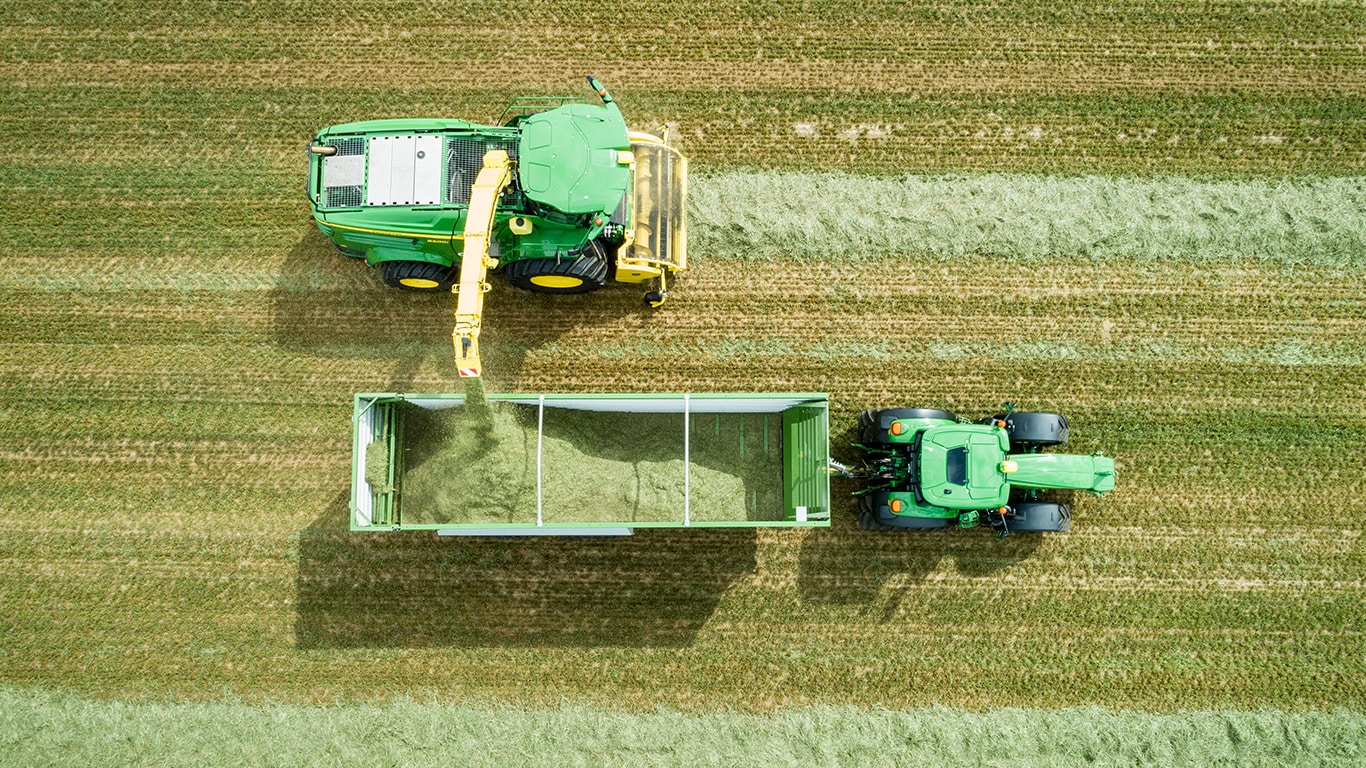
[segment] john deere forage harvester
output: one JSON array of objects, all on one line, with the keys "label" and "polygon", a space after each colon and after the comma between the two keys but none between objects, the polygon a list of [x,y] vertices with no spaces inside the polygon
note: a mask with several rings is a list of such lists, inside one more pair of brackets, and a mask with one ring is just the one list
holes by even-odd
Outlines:
[{"label": "john deere forage harvester", "polygon": [[342,253],[379,268],[386,285],[416,291],[457,291],[454,339],[461,376],[480,376],[478,340],[488,270],[501,267],[512,286],[542,293],[571,294],[596,290],[609,281],[655,284],[645,299],[656,307],[666,298],[668,276],[686,269],[686,159],[670,144],[667,127],[652,133],[628,130],[620,111],[605,87],[588,77],[602,104],[575,103],[570,97],[523,97],[513,101],[495,126],[454,119],[390,119],[340,124],[323,129],[312,139],[307,189],[315,223]]}]

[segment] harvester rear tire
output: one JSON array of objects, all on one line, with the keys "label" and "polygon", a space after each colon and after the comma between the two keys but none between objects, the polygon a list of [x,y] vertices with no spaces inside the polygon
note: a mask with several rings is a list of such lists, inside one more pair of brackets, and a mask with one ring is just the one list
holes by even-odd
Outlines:
[{"label": "harvester rear tire", "polygon": [[999,414],[995,418],[1007,421],[1007,431],[1013,450],[1017,447],[1027,449],[1065,444],[1069,437],[1069,427],[1066,418],[1060,414],[1039,412],[1014,412],[1010,414]]},{"label": "harvester rear tire", "polygon": [[1012,505],[1014,514],[1007,522],[1010,532],[1066,532],[1070,530],[1070,509],[1069,505],[1046,502],[1024,502]]},{"label": "harvester rear tire", "polygon": [[417,292],[449,292],[455,281],[455,271],[453,267],[436,263],[412,261],[388,261],[380,263],[382,280],[386,286]]},{"label": "harvester rear tire", "polygon": [[955,421],[956,415],[943,410],[927,408],[888,408],[867,410],[860,413],[858,420],[860,441],[866,445],[888,444],[887,431],[894,420],[913,418],[928,418]]},{"label": "harvester rear tire", "polygon": [[593,241],[578,258],[544,258],[524,259],[508,264],[505,271],[509,283],[516,287],[535,292],[558,294],[577,294],[590,292],[602,287],[606,282],[608,275],[608,263],[599,246]]}]

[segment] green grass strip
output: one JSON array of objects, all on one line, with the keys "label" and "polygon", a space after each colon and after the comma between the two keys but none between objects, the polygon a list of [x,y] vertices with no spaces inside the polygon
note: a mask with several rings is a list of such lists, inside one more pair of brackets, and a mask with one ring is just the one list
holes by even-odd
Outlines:
[{"label": "green grass strip", "polygon": [[191,703],[132,703],[99,701],[31,689],[0,688],[0,765],[336,765],[340,764],[518,766],[607,765],[764,765],[953,766],[964,765],[1057,766],[1086,765],[1356,765],[1366,758],[1366,715],[1352,712],[1190,711],[1164,715],[1085,708],[1058,710],[1005,709],[979,714],[938,707],[904,712],[847,707],[794,709],[774,714],[687,713],[666,709],[634,713],[568,705],[556,709],[532,710],[494,705],[397,704],[324,706],[285,704],[252,705],[234,701]]},{"label": "green grass strip", "polygon": [[1242,261],[1327,267],[1366,268],[1366,177],[1301,177],[1276,180],[1200,180],[1185,178],[1074,177],[1012,174],[876,177],[839,173],[756,171],[702,176],[690,186],[690,249],[695,253],[754,259],[790,258],[855,261],[912,253],[948,259],[972,253],[1022,260],[1062,257],[1196,264]]}]

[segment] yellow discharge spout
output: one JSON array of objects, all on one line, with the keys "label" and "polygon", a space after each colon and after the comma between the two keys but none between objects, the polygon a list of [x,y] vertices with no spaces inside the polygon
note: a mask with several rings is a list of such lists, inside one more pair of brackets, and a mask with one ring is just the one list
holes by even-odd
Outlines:
[{"label": "yellow discharge spout", "polygon": [[473,183],[466,219],[459,281],[454,291],[457,295],[453,340],[460,377],[477,377],[481,375],[481,363],[478,345],[484,297],[490,286],[486,281],[488,270],[497,267],[497,260],[489,257],[489,240],[493,227],[499,197],[511,178],[511,163],[506,152],[501,150],[491,150],[484,155],[482,168]]}]

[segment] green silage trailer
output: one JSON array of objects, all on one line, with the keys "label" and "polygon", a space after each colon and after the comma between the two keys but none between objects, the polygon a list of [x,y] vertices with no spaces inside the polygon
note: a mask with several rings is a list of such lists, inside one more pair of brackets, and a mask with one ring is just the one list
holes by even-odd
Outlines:
[{"label": "green silage trailer", "polygon": [[830,515],[828,397],[824,394],[492,394],[468,399],[464,394],[363,393],[355,395],[351,527],[355,531],[432,530],[444,535],[524,536],[629,535],[637,528],[739,527],[829,527]]}]

